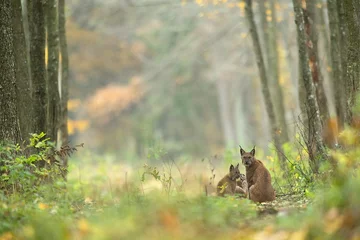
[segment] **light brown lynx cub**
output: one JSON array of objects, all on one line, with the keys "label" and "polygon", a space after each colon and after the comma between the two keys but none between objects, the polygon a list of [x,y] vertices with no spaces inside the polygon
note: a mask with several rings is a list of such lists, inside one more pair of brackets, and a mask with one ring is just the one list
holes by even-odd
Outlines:
[{"label": "light brown lynx cub", "polygon": [[255,146],[250,152],[246,152],[240,147],[240,151],[242,162],[246,169],[246,177],[248,186],[249,198],[255,202],[262,202],[273,201],[275,198],[275,192],[271,184],[271,176],[269,172],[260,160],[255,159],[254,154],[255,156]]},{"label": "light brown lynx cub", "polygon": [[217,195],[219,196],[230,195],[234,195],[235,193],[239,193],[246,194],[246,192],[242,188],[237,185],[237,179],[242,177],[244,180],[244,175],[240,173],[239,168],[239,164],[235,165],[237,166],[235,167],[231,164],[228,174],[220,180],[217,186]]}]

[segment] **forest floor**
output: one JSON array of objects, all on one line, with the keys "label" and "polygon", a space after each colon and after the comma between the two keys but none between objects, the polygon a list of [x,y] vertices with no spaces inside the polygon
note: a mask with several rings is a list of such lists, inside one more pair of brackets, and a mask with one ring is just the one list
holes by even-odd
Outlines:
[{"label": "forest floor", "polygon": [[256,204],[247,199],[240,199],[236,197],[227,197],[205,196],[202,185],[208,178],[208,169],[185,164],[179,167],[178,171],[173,171],[173,175],[168,175],[169,168],[154,168],[146,165],[138,168],[132,168],[126,165],[107,161],[102,164],[94,164],[84,161],[76,161],[70,167],[67,183],[60,181],[42,186],[35,192],[5,194],[0,192],[0,240],[19,239],[268,239],[291,239],[295,240],[308,239],[360,239],[360,214],[358,206],[360,199],[360,179],[346,174],[328,188],[317,186],[312,190],[312,194],[279,194],[274,202]]}]

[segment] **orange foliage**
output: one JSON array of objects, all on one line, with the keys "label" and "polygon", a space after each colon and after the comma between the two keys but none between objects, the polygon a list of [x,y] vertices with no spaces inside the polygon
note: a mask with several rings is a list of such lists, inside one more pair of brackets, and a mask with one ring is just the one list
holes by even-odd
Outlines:
[{"label": "orange foliage", "polygon": [[143,96],[144,92],[143,85],[139,77],[134,77],[128,86],[118,86],[111,84],[107,86],[96,91],[96,93],[87,101],[86,108],[88,113],[90,117],[100,123],[107,123],[111,118],[113,116],[120,113],[139,101]]},{"label": "orange foliage", "polygon": [[74,120],[68,119],[68,134],[71,135],[75,133],[75,131],[82,132],[89,128],[89,121],[87,120]]},{"label": "orange foliage", "polygon": [[323,135],[322,133],[323,140],[326,146],[333,148],[338,142],[339,129],[338,128],[338,121],[336,117],[332,117],[334,118],[329,118],[326,122],[323,129]]}]

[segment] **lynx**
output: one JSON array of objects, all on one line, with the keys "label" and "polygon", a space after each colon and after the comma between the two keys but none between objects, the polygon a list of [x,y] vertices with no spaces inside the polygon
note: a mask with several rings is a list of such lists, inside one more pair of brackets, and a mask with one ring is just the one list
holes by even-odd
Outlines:
[{"label": "lynx", "polygon": [[237,185],[237,180],[238,178],[243,179],[245,178],[244,174],[241,174],[239,170],[239,164],[235,165],[237,166],[235,167],[231,164],[228,174],[220,180],[217,186],[217,195],[220,196],[229,195],[233,195],[236,193],[246,194],[246,192],[242,188]]},{"label": "lynx", "polygon": [[248,186],[248,190],[249,198],[250,199],[255,202],[262,202],[273,201],[275,198],[275,192],[271,184],[271,176],[269,172],[264,165],[260,160],[255,159],[255,146],[250,152],[246,152],[240,147],[240,153],[242,160],[242,162],[246,169],[246,178]]}]

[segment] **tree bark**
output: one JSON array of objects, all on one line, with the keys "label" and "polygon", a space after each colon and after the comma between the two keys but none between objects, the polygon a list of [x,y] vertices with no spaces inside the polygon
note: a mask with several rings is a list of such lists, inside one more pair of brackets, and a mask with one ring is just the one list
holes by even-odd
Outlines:
[{"label": "tree bark", "polygon": [[309,57],[309,62],[312,75],[312,79],[315,87],[317,101],[319,107],[320,117],[323,124],[329,117],[329,111],[328,107],[327,100],[325,93],[323,77],[320,69],[320,65],[318,45],[318,35],[316,27],[316,22],[318,21],[317,17],[316,8],[316,1],[312,0],[306,0],[306,13],[305,21],[306,31],[308,38],[308,43],[307,45]]},{"label": "tree bark", "polygon": [[344,0],[343,3],[345,15],[346,24],[348,36],[347,35],[348,42],[347,46],[346,75],[346,91],[347,95],[346,108],[346,115],[345,119],[348,124],[351,124],[353,119],[352,113],[352,109],[355,101],[355,98],[359,88],[360,68],[360,39],[359,24],[358,20],[356,4],[354,0]]},{"label": "tree bark", "polygon": [[332,72],[332,81],[333,79],[332,85],[335,101],[335,105],[336,113],[339,123],[339,127],[342,128],[344,124],[345,116],[346,105],[345,100],[345,82],[343,78],[343,72],[342,74],[343,69],[342,58],[340,52],[340,45],[339,18],[338,11],[336,3],[336,0],[327,0],[328,8],[328,13],[330,33],[331,60]]},{"label": "tree bark", "polygon": [[45,38],[46,40],[45,28],[44,7],[43,0],[33,0],[28,2],[28,16],[29,24],[30,46],[30,62],[31,70],[32,90],[33,110],[34,112],[33,121],[34,133],[46,132],[46,108],[47,104],[46,95],[46,78],[45,55]]},{"label": "tree bark", "polygon": [[0,1],[0,67],[0,137],[0,142],[7,141],[14,143],[21,143],[21,135],[19,119],[17,113],[17,108],[18,104],[17,99],[15,71],[15,64],[13,34],[13,10],[11,1]]},{"label": "tree bark", "polygon": [[[59,29],[60,51],[61,59],[60,64],[61,68],[60,89],[60,94],[61,100],[60,98],[61,105],[60,109],[61,111],[60,128],[61,136],[60,140],[62,145],[68,144],[68,127],[67,129],[68,112],[67,105],[68,101],[69,71],[69,65],[67,45],[66,34],[66,27],[65,4],[65,0],[59,0],[59,6],[58,10],[59,14]],[[64,162],[64,166],[67,167],[67,157],[65,157]]]},{"label": "tree bark", "polygon": [[24,32],[22,9],[21,0],[12,0],[13,20],[13,39],[14,49],[15,69],[15,73],[17,89],[17,104],[19,119],[21,133],[22,139],[26,140],[30,137],[29,135],[33,130],[31,125],[32,113],[33,108],[31,104],[32,103],[31,98],[29,71],[29,65],[27,55],[27,50]]},{"label": "tree bark", "polygon": [[308,63],[309,59],[306,47],[306,41],[305,28],[304,17],[301,5],[301,0],[293,0],[294,11],[295,15],[295,20],[297,27],[297,33],[299,53],[299,58],[301,66],[302,78],[306,94],[307,106],[307,113],[310,133],[309,136],[311,136],[311,142],[307,143],[310,160],[310,164],[313,172],[318,174],[319,166],[319,158],[325,157],[325,151],[321,135],[322,131],[322,127],[320,117],[319,109],[316,98],[315,90],[312,79],[311,71]]},{"label": "tree bark", "polygon": [[268,117],[270,122],[271,128],[271,135],[280,160],[283,164],[285,161],[283,154],[283,149],[281,144],[279,132],[279,128],[276,121],[273,103],[272,102],[268,82],[264,61],[260,44],[252,9],[252,0],[246,0],[246,5],[245,9],[246,15],[250,30],[257,64],[260,76],[261,85]]},{"label": "tree bark", "polygon": [[60,107],[60,99],[58,83],[59,73],[58,75],[59,59],[59,40],[58,11],[57,13],[58,6],[56,0],[46,0],[46,16],[47,38],[48,53],[47,72],[47,94],[48,98],[47,113],[47,135],[52,141],[57,142],[57,134],[59,127]]}]

